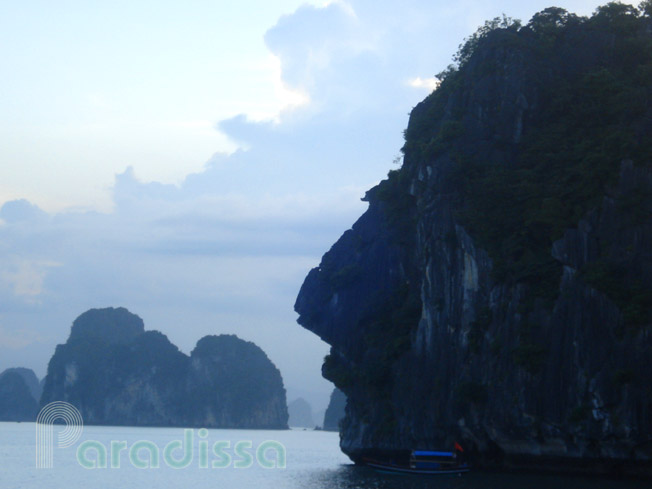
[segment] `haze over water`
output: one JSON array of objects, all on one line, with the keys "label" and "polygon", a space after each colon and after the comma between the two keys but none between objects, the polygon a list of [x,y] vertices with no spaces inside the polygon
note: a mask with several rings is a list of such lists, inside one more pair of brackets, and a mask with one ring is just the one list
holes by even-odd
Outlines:
[{"label": "haze over water", "polygon": [[[211,489],[221,487],[269,489],[391,489],[445,488],[450,489],[559,489],[563,488],[584,489],[636,489],[646,487],[645,482],[528,475],[512,475],[475,472],[461,476],[440,476],[430,477],[382,475],[367,468],[353,466],[348,459],[339,449],[338,433],[305,430],[274,431],[268,430],[209,430],[206,439],[211,447],[216,441],[229,441],[232,448],[225,450],[235,460],[239,460],[232,447],[239,441],[250,440],[254,451],[263,441],[276,440],[286,448],[287,460],[285,469],[267,469],[254,462],[250,468],[235,468],[233,463],[223,469],[199,468],[198,436],[194,437],[193,460],[186,469],[169,468],[162,459],[158,469],[139,469],[132,466],[126,453],[122,452],[120,468],[84,469],[76,459],[77,447],[83,442],[93,440],[109,447],[112,440],[125,441],[129,447],[139,440],[149,440],[162,450],[171,441],[183,439],[184,430],[180,428],[153,428],[85,426],[82,436],[77,444],[67,449],[54,448],[54,465],[52,469],[35,469],[35,423],[0,423],[0,459],[2,463],[0,486],[4,489],[25,489],[49,487],[70,489],[119,487],[126,489],[154,488],[161,489],[176,488]],[[209,463],[217,458],[209,454]]]}]

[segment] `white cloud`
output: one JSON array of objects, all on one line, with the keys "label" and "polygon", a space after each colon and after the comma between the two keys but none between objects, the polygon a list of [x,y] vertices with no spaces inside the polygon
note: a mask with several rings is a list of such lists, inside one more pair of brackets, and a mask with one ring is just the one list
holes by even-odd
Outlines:
[{"label": "white cloud", "polygon": [[417,77],[408,81],[409,85],[415,88],[421,88],[426,89],[429,91],[434,91],[439,86],[440,82],[436,77],[426,78]]},{"label": "white cloud", "polygon": [[261,67],[262,71],[266,73],[269,80],[273,87],[275,96],[275,104],[264,107],[247,110],[247,116],[252,122],[273,121],[279,124],[282,112],[289,111],[310,104],[310,98],[307,92],[289,87],[283,80],[283,78],[280,58],[270,53]]},{"label": "white cloud", "polygon": [[[5,324],[16,325],[17,330],[0,329],[0,347],[18,348],[39,337],[46,338],[29,362],[42,372],[55,343],[65,341],[73,318],[90,307],[125,306],[144,318],[148,329],[160,329],[187,352],[204,333],[233,332],[260,344],[279,366],[291,390],[310,384],[326,394],[330,388],[320,377],[320,365],[327,346],[295,324],[293,304],[305,274],[366,208],[360,200],[365,190],[385,176],[400,148],[408,112],[437,81],[431,76],[445,68],[460,41],[484,20],[502,12],[522,18],[547,5],[547,1],[490,3],[468,0],[455,3],[419,0],[397,3],[356,0],[325,3],[323,7],[305,6],[282,18],[265,35],[269,56],[237,79],[254,89],[273,86],[269,103],[248,105],[241,100],[230,101],[228,113],[239,114],[215,124],[205,111],[170,115],[154,111],[152,119],[99,118],[94,125],[62,127],[89,160],[111,175],[132,165],[116,175],[103,213],[86,211],[47,214],[26,201],[5,205],[0,212],[0,293]],[[186,163],[202,151],[187,154],[177,135],[191,133],[206,155],[219,150],[204,166]],[[114,100],[100,90],[87,96],[84,102],[98,112],[114,110]],[[113,151],[110,133],[129,134],[130,151]],[[159,163],[175,170],[167,178],[147,183]],[[61,176],[65,174],[67,153],[53,151]],[[99,191],[73,179],[80,192],[95,194]],[[48,173],[43,177],[54,188],[60,183]],[[226,151],[221,143],[231,140]],[[564,2],[569,6],[587,2]]]}]

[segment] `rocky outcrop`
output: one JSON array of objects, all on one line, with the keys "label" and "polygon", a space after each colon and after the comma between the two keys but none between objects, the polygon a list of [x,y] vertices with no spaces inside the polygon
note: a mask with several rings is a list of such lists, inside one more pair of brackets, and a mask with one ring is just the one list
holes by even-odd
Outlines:
[{"label": "rocky outcrop", "polygon": [[340,389],[335,388],[332,392],[328,406],[324,416],[323,429],[327,431],[339,431],[340,427],[340,422],[345,418],[346,396]]},{"label": "rocky outcrop", "polygon": [[303,398],[299,398],[289,403],[288,407],[289,419],[289,424],[291,427],[314,428],[315,424],[311,405]]},{"label": "rocky outcrop", "polygon": [[41,404],[59,400],[69,402],[79,409],[86,424],[148,426],[178,426],[214,428],[287,428],[287,412],[284,388],[280,373],[258,346],[230,335],[203,337],[198,343],[190,356],[185,355],[159,331],[145,331],[142,319],[123,308],[87,311],[74,321],[68,342],[58,346],[49,364]]},{"label": "rocky outcrop", "polygon": [[[38,404],[23,376],[28,369],[6,369],[0,376],[0,421],[35,421],[38,411]],[[28,371],[36,378],[33,371]]]},{"label": "rocky outcrop", "polygon": [[354,460],[413,449],[442,449],[461,442],[475,465],[599,473],[614,471],[652,475],[652,312],[652,154],[649,137],[652,118],[648,50],[652,42],[649,17],[610,3],[590,19],[580,19],[556,8],[542,12],[523,28],[517,25],[487,28],[469,41],[463,64],[446,78],[438,90],[413,109],[406,134],[403,167],[367,193],[368,210],[339,240],[307,276],[295,303],[299,323],[333,346],[322,373],[347,395],[346,416],[341,425],[341,448]]}]

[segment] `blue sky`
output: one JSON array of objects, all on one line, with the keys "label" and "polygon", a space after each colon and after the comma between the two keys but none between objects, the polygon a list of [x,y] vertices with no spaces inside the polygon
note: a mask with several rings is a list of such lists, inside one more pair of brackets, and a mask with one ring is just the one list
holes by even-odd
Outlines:
[{"label": "blue sky", "polygon": [[[446,67],[461,41],[487,19],[504,14],[527,21],[533,13],[551,5],[548,1],[433,1],[375,2],[364,0],[307,3],[299,1],[116,1],[108,2],[24,0],[0,5],[0,248],[0,370],[10,366],[30,366],[42,377],[55,345],[66,340],[73,318],[92,307],[124,306],[143,317],[147,328],[160,330],[187,353],[204,334],[235,333],[262,346],[283,373],[290,400],[301,394],[322,409],[331,387],[319,374],[327,346],[295,324],[294,299],[307,272],[366,208],[359,198],[393,168],[410,109],[429,93],[434,74]],[[591,14],[600,1],[562,1],[555,4],[580,14]]]}]

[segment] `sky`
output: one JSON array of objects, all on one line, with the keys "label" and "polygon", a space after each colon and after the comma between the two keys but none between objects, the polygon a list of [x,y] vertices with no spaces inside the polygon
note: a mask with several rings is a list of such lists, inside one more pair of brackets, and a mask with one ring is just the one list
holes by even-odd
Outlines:
[{"label": "sky", "polygon": [[[66,342],[73,319],[91,307],[123,306],[142,317],[147,329],[160,330],[186,354],[206,334],[234,333],[261,346],[282,372],[290,401],[302,395],[318,410],[324,410],[332,385],[320,377],[320,367],[328,346],[296,324],[293,302],[308,271],[367,207],[359,198],[396,166],[410,110],[434,88],[434,76],[448,65],[459,44],[486,20],[503,14],[526,21],[535,13],[551,5],[548,1],[405,0],[401,2],[293,0],[183,1],[116,0],[108,2],[26,0],[0,3],[0,215],[0,369],[25,365],[43,377],[56,344]],[[588,16],[602,1],[564,0],[554,5]]]}]

